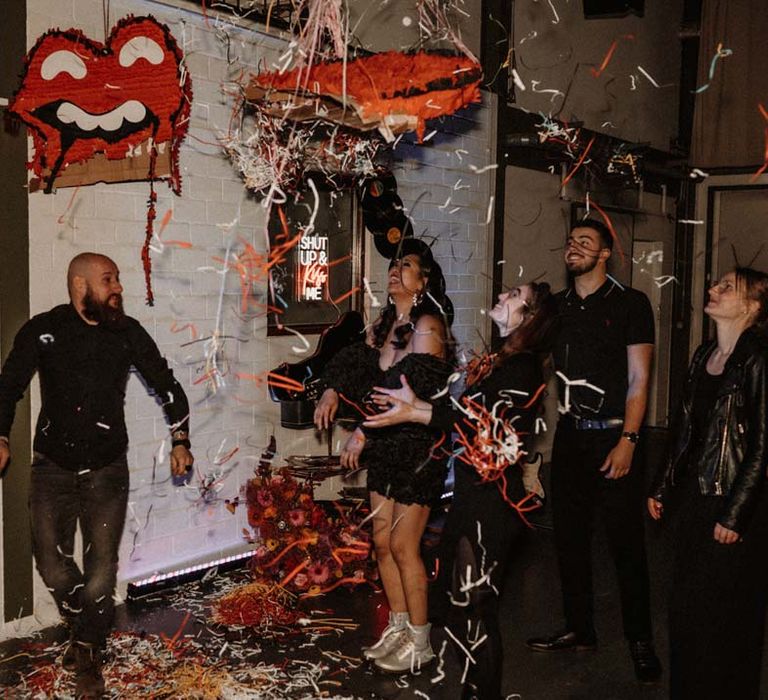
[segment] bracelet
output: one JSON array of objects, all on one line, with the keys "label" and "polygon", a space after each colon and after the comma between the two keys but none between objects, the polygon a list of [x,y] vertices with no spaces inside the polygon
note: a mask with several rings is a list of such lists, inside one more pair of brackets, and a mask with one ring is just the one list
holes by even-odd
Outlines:
[{"label": "bracelet", "polygon": [[190,439],[184,438],[186,439],[176,439],[172,440],[172,449],[178,446],[184,446],[188,451],[191,447]]},{"label": "bracelet", "polygon": [[634,444],[638,443],[640,439],[640,434],[637,432],[626,431],[622,433],[622,437],[627,439],[629,441]]}]

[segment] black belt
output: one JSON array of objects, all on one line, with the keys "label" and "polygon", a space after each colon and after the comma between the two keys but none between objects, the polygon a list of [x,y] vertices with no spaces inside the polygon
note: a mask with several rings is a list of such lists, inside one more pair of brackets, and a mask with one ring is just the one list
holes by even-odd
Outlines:
[{"label": "black belt", "polygon": [[621,428],[624,423],[624,418],[620,417],[601,419],[591,419],[581,418],[568,414],[564,414],[563,418],[568,420],[571,426],[578,430],[599,430]]}]

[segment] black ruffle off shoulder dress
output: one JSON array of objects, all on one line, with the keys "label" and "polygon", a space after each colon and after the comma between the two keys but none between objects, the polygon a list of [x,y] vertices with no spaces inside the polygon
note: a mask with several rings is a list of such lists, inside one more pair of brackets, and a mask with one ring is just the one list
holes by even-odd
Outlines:
[{"label": "black ruffle off shoulder dress", "polygon": [[[403,504],[431,505],[440,499],[447,472],[447,459],[444,452],[436,446],[444,435],[440,429],[408,423],[386,428],[364,429],[366,443],[360,459],[361,465],[367,469],[367,489]],[[428,400],[445,387],[453,369],[450,364],[432,355],[424,353],[410,353],[385,370],[379,367],[380,351],[361,341],[343,349],[327,364],[323,374],[324,385],[340,393],[340,402],[346,404],[360,421],[364,420],[364,412],[370,414],[377,409],[366,401],[373,387],[400,388],[403,374],[419,398]]]}]

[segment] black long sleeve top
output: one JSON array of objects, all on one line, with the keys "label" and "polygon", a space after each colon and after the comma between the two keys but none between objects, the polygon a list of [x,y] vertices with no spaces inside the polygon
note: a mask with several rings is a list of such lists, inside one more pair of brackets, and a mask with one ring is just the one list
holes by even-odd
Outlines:
[{"label": "black long sleeve top", "polygon": [[[533,397],[543,382],[541,364],[537,357],[530,353],[519,353],[509,357],[480,381],[468,387],[462,395],[462,399],[466,397],[483,406],[490,412],[498,402],[503,401],[506,419],[519,416],[514,425],[518,433],[527,434],[531,433],[535,419],[538,401],[527,408],[523,408]],[[435,401],[432,406],[432,415],[429,426],[448,431],[457,423],[461,427],[468,416],[452,401]]]},{"label": "black long sleeve top", "polygon": [[[534,354],[525,352],[511,355],[481,380],[467,387],[458,403],[463,406],[465,397],[485,408],[487,412],[495,417],[511,422],[521,441],[521,450],[527,451],[534,428],[536,416],[541,399],[537,394],[543,383],[541,360]],[[459,429],[472,440],[481,427],[470,419],[453,400],[432,401],[431,427],[449,431]],[[516,464],[506,470],[507,495],[518,501],[524,494],[521,469]],[[480,481],[471,466],[461,464],[474,475],[473,481]],[[485,489],[496,489],[495,484],[482,484]]]},{"label": "black long sleeve top", "polygon": [[135,319],[127,317],[119,328],[87,324],[70,304],[58,306],[29,320],[20,330],[0,373],[0,436],[8,436],[14,418],[16,404],[23,395],[36,371],[39,375],[42,399],[34,440],[34,449],[64,468],[75,470],[101,468],[116,459],[127,447],[128,441],[124,413],[124,400],[129,371],[134,367],[162,406],[168,421],[175,430],[188,430],[189,407],[186,395],[151,337]]}]

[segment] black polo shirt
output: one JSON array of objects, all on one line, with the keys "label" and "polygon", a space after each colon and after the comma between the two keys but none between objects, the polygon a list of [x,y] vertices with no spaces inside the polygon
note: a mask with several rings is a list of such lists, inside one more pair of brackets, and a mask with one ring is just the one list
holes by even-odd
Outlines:
[{"label": "black polo shirt", "polygon": [[[560,405],[569,407],[569,413],[578,417],[600,419],[624,416],[628,381],[627,345],[653,344],[655,333],[654,318],[649,299],[641,292],[621,285],[609,278],[600,288],[584,299],[580,299],[573,286],[556,294],[560,313],[560,325],[554,351],[555,369],[566,377],[569,383],[566,397],[566,383],[558,376],[558,386]],[[584,380],[593,387],[572,384],[578,380]]]}]

